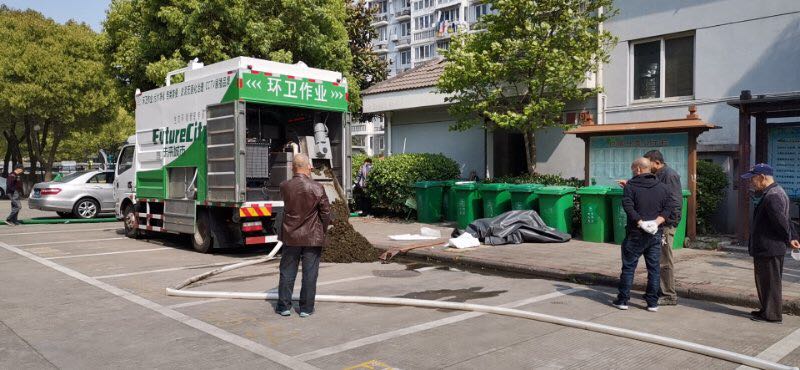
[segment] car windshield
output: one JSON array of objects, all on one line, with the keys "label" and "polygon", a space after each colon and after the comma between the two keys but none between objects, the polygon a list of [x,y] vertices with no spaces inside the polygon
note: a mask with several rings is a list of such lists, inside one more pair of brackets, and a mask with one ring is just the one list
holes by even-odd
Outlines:
[{"label": "car windshield", "polygon": [[81,171],[79,172],[75,172],[64,176],[59,180],[54,182],[66,183],[64,182],[69,182],[79,177],[88,173],[90,172],[86,171]]}]

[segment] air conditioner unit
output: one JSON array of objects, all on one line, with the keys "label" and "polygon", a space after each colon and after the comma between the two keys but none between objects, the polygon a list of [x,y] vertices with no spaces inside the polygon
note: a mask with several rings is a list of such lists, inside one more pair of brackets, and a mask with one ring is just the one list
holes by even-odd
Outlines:
[{"label": "air conditioner unit", "polygon": [[399,38],[397,34],[392,34],[390,38],[391,38],[392,41],[397,41]]}]

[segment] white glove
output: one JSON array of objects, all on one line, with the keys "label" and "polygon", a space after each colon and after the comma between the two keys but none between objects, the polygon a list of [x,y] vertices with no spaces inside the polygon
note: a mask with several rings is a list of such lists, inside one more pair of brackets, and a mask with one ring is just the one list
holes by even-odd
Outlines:
[{"label": "white glove", "polygon": [[646,232],[652,234],[650,235],[655,235],[658,231],[658,223],[654,220],[652,221],[643,221],[640,225],[641,228]]}]

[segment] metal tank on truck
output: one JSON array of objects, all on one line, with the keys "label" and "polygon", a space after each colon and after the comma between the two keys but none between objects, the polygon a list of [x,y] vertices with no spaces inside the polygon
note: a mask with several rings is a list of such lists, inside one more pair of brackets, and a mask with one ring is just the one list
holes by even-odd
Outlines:
[{"label": "metal tank on truck", "polygon": [[[349,183],[349,124],[347,84],[341,73],[308,67],[304,63],[287,64],[252,58],[239,57],[206,66],[196,60],[190,62],[187,67],[168,73],[164,87],[136,94],[136,133],[121,150],[118,157],[114,187],[117,217],[124,220],[126,236],[135,238],[146,232],[189,234],[196,251],[207,252],[215,248],[276,243],[283,207],[279,189],[280,183],[291,178],[294,152],[309,154],[315,169],[312,177],[323,185],[331,202],[347,196],[340,185]],[[184,82],[171,84],[171,76],[183,73]]]}]

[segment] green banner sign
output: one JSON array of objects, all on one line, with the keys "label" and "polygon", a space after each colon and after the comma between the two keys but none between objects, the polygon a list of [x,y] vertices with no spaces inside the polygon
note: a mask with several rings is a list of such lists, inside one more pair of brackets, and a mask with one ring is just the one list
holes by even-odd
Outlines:
[{"label": "green banner sign", "polygon": [[[327,81],[315,80],[300,78],[291,78],[287,76],[273,76],[266,74],[243,73],[240,79],[235,79],[225,97],[224,101],[229,101],[233,98],[243,99],[249,101],[278,105],[345,112],[348,110],[347,93],[346,87]],[[234,88],[239,93],[234,97],[231,93]]]}]

